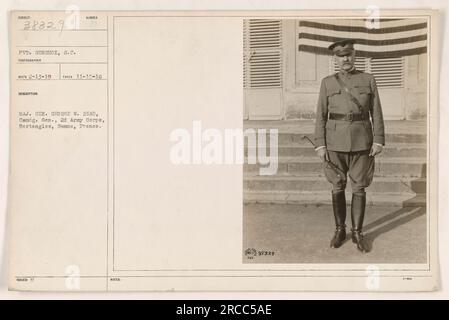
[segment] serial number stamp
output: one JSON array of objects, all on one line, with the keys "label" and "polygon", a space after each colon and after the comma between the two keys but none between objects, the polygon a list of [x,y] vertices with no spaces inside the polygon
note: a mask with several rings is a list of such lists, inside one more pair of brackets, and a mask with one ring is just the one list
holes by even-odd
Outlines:
[{"label": "serial number stamp", "polygon": [[251,260],[257,257],[266,256],[273,256],[275,255],[275,251],[262,249],[262,250],[257,249],[253,248],[247,248],[244,252],[245,257],[249,260]]}]

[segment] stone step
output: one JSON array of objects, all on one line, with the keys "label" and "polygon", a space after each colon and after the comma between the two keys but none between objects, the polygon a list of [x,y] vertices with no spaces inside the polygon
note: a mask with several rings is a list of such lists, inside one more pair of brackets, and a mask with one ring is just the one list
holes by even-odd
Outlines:
[{"label": "stone step", "polygon": [[[425,144],[398,143],[394,143],[385,146],[382,153],[378,156],[381,157],[426,157],[427,150]],[[278,156],[285,156],[289,157],[296,156],[307,156],[311,157],[317,155],[314,149],[311,145],[297,144],[293,144],[289,145],[278,145]],[[245,156],[249,155],[248,154],[248,150],[251,150],[253,153],[255,150],[257,155],[257,147],[253,147],[249,148],[246,145],[245,150]],[[270,154],[270,149],[268,145],[264,154]]]},{"label": "stone step", "polygon": [[[318,205],[331,205],[331,195],[330,191],[324,192],[280,191],[244,191],[243,199],[245,204],[252,203],[283,204]],[[424,194],[392,193],[379,193],[367,192],[367,206],[382,206],[415,207],[421,207],[426,205],[426,195]],[[346,192],[347,205],[349,205],[351,201],[351,192]]]},{"label": "stone step", "polygon": [[[308,192],[330,190],[332,185],[327,181],[325,177],[319,176],[244,176],[244,190],[259,191],[303,191]],[[426,193],[426,179],[420,178],[415,179],[410,178],[376,177],[371,185],[367,190],[368,192],[381,193],[406,193],[413,194]],[[348,187],[350,187],[350,183],[348,180]]]},{"label": "stone step", "polygon": [[[380,157],[376,158],[375,167],[375,176],[406,177],[426,177],[426,158],[386,158]],[[322,173],[322,166],[323,164],[319,158],[315,156],[316,157],[279,157],[276,175],[304,175],[318,174]],[[261,164],[248,164],[248,159],[246,159],[243,168],[245,175],[259,175]]]},{"label": "stone step", "polygon": [[[303,135],[307,135],[312,139],[315,128],[315,123],[311,120],[298,120],[290,121],[286,120],[274,121],[259,120],[257,121],[244,121],[244,129],[253,129],[257,130],[264,129],[268,130],[271,129],[277,129],[279,134],[278,139],[278,144],[289,145],[293,143],[300,144],[309,144],[309,141],[303,139]],[[386,145],[394,143],[426,143],[426,134],[427,126],[426,121],[415,121],[392,120],[388,121],[385,121],[385,135]]]},{"label": "stone step", "polygon": [[[424,134],[409,133],[395,134],[387,133],[385,137],[385,145],[397,143],[420,143],[424,144],[426,141],[426,135]],[[309,141],[304,138],[305,133],[278,133],[278,144],[283,145],[293,144],[302,145],[307,145],[311,146]],[[313,134],[308,134],[309,138],[313,140]],[[269,143],[268,134],[267,136],[267,144]]]},{"label": "stone step", "polygon": [[[277,129],[281,133],[291,132],[292,133],[304,133],[309,134],[314,132],[315,128],[315,120],[244,120],[243,125],[244,129],[252,128],[255,129]],[[384,120],[385,128],[385,132],[393,134],[407,134],[412,133],[426,135],[427,125],[426,120]]]}]

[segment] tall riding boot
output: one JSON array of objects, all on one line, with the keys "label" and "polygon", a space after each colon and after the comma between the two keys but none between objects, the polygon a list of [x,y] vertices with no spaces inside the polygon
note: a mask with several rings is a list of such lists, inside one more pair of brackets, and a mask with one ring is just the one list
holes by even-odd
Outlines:
[{"label": "tall riding boot", "polygon": [[336,229],[334,236],[331,241],[330,246],[332,248],[338,248],[342,245],[346,238],[345,219],[346,221],[346,206],[345,191],[332,192],[332,197],[333,211],[335,219]]},{"label": "tall riding boot", "polygon": [[359,192],[357,193],[353,193],[352,198],[351,210],[352,234],[352,241],[357,245],[357,249],[362,252],[368,252],[368,247],[362,233],[363,224],[365,212],[366,200],[366,192]]}]

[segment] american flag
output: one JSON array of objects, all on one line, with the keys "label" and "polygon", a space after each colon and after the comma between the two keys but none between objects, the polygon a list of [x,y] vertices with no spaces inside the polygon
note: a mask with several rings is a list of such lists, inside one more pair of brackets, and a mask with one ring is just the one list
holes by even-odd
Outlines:
[{"label": "american flag", "polygon": [[381,58],[389,58],[420,54],[427,52],[427,24],[426,20],[420,19],[379,19],[377,25],[378,28],[370,28],[373,24],[366,20],[362,19],[338,19],[328,20],[303,20],[299,21],[298,42],[298,50],[303,51],[321,54],[332,54],[327,48],[333,42],[344,39],[354,39],[356,42],[355,47],[358,56],[362,57]]}]

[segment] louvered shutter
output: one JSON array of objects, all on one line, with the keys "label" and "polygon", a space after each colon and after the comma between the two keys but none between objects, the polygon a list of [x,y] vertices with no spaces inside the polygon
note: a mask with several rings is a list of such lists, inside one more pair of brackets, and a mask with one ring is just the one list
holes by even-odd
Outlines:
[{"label": "louvered shutter", "polygon": [[252,19],[244,21],[244,84],[245,88],[255,89],[276,88],[281,88],[282,84],[282,24],[280,20],[258,19]]},{"label": "louvered shutter", "polygon": [[370,64],[370,73],[374,75],[378,88],[402,88],[404,79],[404,57],[399,57],[397,58],[387,58],[371,59]]},{"label": "louvered shutter", "polygon": [[249,75],[249,70],[248,72],[249,67],[249,63],[248,62],[250,57],[249,46],[249,35],[248,20],[244,20],[243,25],[243,77],[243,85],[245,89],[249,87],[248,81]]}]

